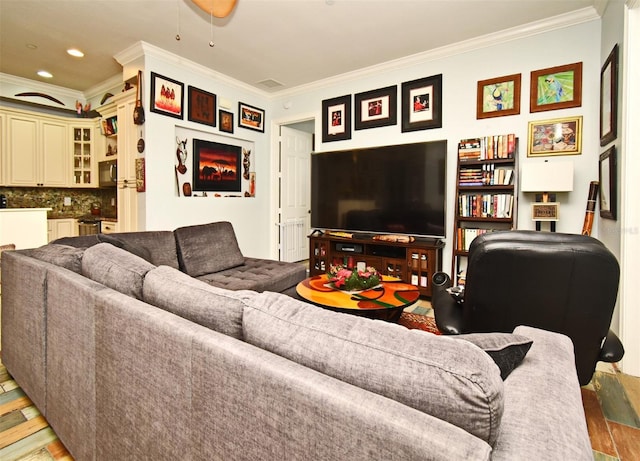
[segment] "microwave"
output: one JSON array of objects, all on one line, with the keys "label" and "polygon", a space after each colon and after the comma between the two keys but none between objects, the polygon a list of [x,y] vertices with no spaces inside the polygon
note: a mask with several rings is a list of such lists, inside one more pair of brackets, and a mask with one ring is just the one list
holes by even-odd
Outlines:
[{"label": "microwave", "polygon": [[109,161],[105,161],[99,162],[99,187],[115,187],[117,184],[117,160],[111,160]]}]

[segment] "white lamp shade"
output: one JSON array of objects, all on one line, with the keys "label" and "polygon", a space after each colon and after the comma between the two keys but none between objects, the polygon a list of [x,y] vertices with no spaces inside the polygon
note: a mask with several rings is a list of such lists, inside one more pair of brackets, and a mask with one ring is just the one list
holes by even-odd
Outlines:
[{"label": "white lamp shade", "polygon": [[547,160],[543,162],[531,162],[523,164],[521,174],[520,183],[522,192],[547,192],[551,193],[558,192],[569,192],[573,190],[573,162],[569,161],[559,161],[551,162]]}]

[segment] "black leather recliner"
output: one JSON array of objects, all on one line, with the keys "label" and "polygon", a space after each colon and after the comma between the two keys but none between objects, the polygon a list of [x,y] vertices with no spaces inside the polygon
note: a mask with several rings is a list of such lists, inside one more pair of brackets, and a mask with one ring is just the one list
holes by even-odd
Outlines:
[{"label": "black leather recliner", "polygon": [[564,334],[573,340],[578,378],[581,385],[587,384],[591,379],[598,361],[617,362],[624,356],[624,349],[620,340],[609,328],[616,301],[619,281],[619,265],[614,255],[599,241],[589,236],[557,233],[515,230],[488,233],[475,238],[469,250],[465,287],[462,295],[455,297],[446,289],[452,285],[449,276],[442,272],[434,273],[432,302],[437,327],[445,334],[456,334],[480,332],[511,332],[517,325],[526,325]]}]

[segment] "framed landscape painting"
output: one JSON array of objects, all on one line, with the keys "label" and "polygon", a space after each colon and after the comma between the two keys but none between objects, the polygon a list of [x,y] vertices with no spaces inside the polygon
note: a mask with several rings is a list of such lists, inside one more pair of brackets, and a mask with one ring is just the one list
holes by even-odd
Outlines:
[{"label": "framed landscape painting", "polygon": [[407,132],[442,127],[442,74],[432,76],[407,82],[402,83],[402,121],[401,132]]},{"label": "framed landscape painting", "polygon": [[328,142],[351,139],[351,94],[339,97],[325,100],[322,101],[322,142]]},{"label": "framed landscape painting", "polygon": [[477,88],[477,119],[520,114],[521,74],[514,74],[486,80],[478,81]]},{"label": "framed landscape painting", "polygon": [[582,62],[543,69],[531,72],[530,89],[530,112],[536,112],[568,108],[581,106],[582,96]]},{"label": "framed landscape painting", "polygon": [[238,111],[239,117],[237,126],[261,132],[264,132],[265,110],[240,102],[238,104]]}]

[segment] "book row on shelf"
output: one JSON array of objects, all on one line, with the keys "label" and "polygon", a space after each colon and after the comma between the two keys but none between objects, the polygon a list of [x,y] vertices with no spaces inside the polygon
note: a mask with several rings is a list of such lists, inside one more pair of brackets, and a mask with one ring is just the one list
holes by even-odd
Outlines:
[{"label": "book row on shelf", "polygon": [[458,212],[460,217],[471,218],[511,218],[513,205],[513,194],[461,194],[458,198]]},{"label": "book row on shelf", "polygon": [[515,134],[511,133],[512,134],[496,135],[474,138],[464,139],[459,142],[458,147],[459,157],[461,161],[473,161],[514,158],[515,148]]},{"label": "book row on shelf", "polygon": [[492,232],[497,229],[475,228],[457,228],[456,250],[468,252],[471,244],[474,239],[478,236],[490,232]]},{"label": "book row on shelf", "polygon": [[476,168],[461,168],[459,172],[459,186],[473,186],[496,185],[511,185],[513,178],[513,169],[505,168],[495,168],[495,164],[491,163],[492,164],[484,164]]},{"label": "book row on shelf", "polygon": [[118,130],[117,121],[117,117],[108,117],[110,118],[103,119],[102,122],[102,130],[104,135],[107,136],[117,134]]}]

